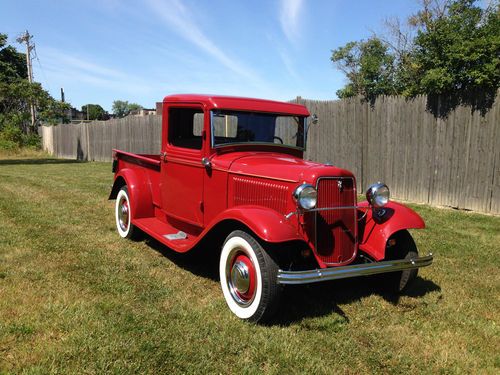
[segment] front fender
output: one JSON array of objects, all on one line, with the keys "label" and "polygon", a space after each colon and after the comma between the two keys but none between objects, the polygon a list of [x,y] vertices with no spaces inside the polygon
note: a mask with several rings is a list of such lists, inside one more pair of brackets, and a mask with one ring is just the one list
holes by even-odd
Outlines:
[{"label": "front fender", "polygon": [[358,210],[362,216],[367,208],[369,210],[363,220],[359,224],[358,231],[360,240],[359,249],[365,252],[375,260],[379,261],[385,258],[385,252],[387,240],[395,233],[401,230],[410,229],[421,229],[425,228],[425,224],[422,218],[413,210],[401,204],[390,201],[384,208],[385,214],[380,217],[370,208],[368,202],[360,202],[359,206],[368,207]]},{"label": "front fender", "polygon": [[132,218],[135,219],[155,216],[154,215],[154,207],[152,201],[152,196],[151,187],[147,175],[140,170],[135,170],[128,168],[123,168],[115,176],[115,180],[109,199],[115,199],[118,192],[122,186],[124,181],[127,186],[127,188],[131,202],[131,208]]},{"label": "front fender", "polygon": [[264,241],[274,243],[296,240],[304,240],[299,234],[296,227],[289,223],[282,214],[270,209],[258,206],[250,206],[239,206],[227,209],[216,217],[213,222],[218,223],[227,220],[235,220],[240,222],[246,226]]}]

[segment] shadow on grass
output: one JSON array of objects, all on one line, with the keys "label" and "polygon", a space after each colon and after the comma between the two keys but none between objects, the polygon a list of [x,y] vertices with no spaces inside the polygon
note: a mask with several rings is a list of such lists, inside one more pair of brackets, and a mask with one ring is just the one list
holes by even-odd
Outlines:
[{"label": "shadow on grass", "polygon": [[[369,276],[301,285],[291,285],[285,286],[280,308],[274,319],[266,325],[288,326],[304,319],[325,316],[334,313],[339,315],[340,324],[349,323],[349,318],[341,308],[340,305],[351,303],[374,294],[380,296],[395,306],[399,303],[400,295],[389,293],[380,280],[380,275]],[[145,243],[178,266],[198,276],[204,277],[219,282],[218,267],[218,251],[211,251],[205,248],[203,252],[195,250],[193,254],[180,254],[168,248],[159,242],[145,235]],[[431,292],[440,291],[440,286],[429,280],[418,277],[414,283],[403,295],[415,298],[421,297]]]},{"label": "shadow on grass", "polygon": [[42,159],[6,159],[0,160],[0,165],[32,165],[53,164],[61,164],[80,163],[84,163],[86,162],[81,160],[63,159],[40,158]]},{"label": "shadow on grass", "polygon": [[158,252],[178,266],[196,275],[215,281],[219,281],[218,268],[218,258],[219,252],[206,249],[203,251],[196,249],[186,254],[179,253],[169,248],[153,238],[149,237],[148,235],[144,234],[145,243],[153,249]]},{"label": "shadow on grass", "polygon": [[[385,300],[396,306],[399,304],[400,295],[388,292],[384,287],[380,280],[376,280],[381,276],[366,276],[355,278],[331,281],[313,284],[309,284],[294,286],[290,286],[285,289],[284,297],[282,302],[281,313],[272,323],[279,325],[289,325],[306,318],[320,317],[334,313],[338,314],[344,323],[349,323],[349,318],[341,308],[340,305],[347,304],[360,300],[371,295],[379,295]],[[416,298],[421,297],[431,292],[441,290],[440,286],[429,280],[417,277],[413,285],[405,292],[402,295]]]}]

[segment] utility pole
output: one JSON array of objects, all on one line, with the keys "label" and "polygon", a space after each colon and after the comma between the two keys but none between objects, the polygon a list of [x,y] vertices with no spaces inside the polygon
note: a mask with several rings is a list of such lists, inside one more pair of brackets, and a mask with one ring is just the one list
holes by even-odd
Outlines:
[{"label": "utility pole", "polygon": [[[33,83],[33,74],[32,65],[31,52],[35,45],[31,43],[32,35],[31,36],[27,30],[15,40],[20,44],[26,43],[26,60],[28,75],[28,79],[29,83]],[[34,129],[35,125],[35,106],[31,101],[30,105],[31,115],[31,128]]]}]

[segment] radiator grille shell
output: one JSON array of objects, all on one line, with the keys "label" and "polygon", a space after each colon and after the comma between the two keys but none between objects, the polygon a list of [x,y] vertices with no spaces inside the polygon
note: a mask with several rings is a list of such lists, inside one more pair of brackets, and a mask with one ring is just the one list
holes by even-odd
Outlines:
[{"label": "radiator grille shell", "polygon": [[[321,211],[316,212],[314,216],[314,238],[316,255],[327,265],[335,265],[348,263],[356,256],[357,240],[357,212],[356,208]],[[318,197],[317,208],[327,208],[345,206],[356,206],[356,189],[353,177],[329,177],[327,178],[319,178],[317,182]]]}]

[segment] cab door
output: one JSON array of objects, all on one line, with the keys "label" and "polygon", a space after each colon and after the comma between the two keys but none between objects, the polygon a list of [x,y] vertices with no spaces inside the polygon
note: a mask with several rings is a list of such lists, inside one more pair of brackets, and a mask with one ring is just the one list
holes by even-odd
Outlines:
[{"label": "cab door", "polygon": [[161,179],[161,201],[162,209],[167,216],[199,227],[203,226],[203,182],[205,170],[201,162],[203,154],[203,134],[205,113],[202,105],[194,104],[186,105],[176,104],[174,105],[166,105],[166,116],[163,127]]}]

